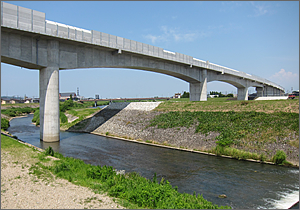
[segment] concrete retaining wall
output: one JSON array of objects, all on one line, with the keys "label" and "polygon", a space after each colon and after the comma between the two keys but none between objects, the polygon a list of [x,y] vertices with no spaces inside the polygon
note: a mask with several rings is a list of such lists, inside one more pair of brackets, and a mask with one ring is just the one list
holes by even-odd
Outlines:
[{"label": "concrete retaining wall", "polygon": [[128,110],[133,110],[146,111],[150,111],[157,107],[161,102],[121,102],[117,103],[112,103],[104,109],[111,109]]},{"label": "concrete retaining wall", "polygon": [[288,99],[288,96],[270,96],[268,97],[259,97],[254,100],[284,100]]}]

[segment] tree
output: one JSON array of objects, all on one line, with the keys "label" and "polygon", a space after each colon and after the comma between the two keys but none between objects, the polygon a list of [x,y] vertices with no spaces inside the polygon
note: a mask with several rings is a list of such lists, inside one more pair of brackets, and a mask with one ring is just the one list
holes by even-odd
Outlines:
[{"label": "tree", "polygon": [[7,119],[3,118],[1,118],[1,129],[7,130],[10,125],[9,121]]},{"label": "tree", "polygon": [[189,92],[184,91],[183,96],[182,94],[181,98],[189,98]]}]

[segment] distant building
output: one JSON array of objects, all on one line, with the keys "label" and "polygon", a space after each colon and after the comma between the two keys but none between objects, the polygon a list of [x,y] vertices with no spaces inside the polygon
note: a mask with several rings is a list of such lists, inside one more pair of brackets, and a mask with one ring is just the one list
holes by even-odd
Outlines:
[{"label": "distant building", "polygon": [[26,98],[25,100],[24,98],[24,103],[32,103],[32,99],[30,98]]},{"label": "distant building", "polygon": [[39,100],[41,99],[37,98],[33,98],[32,101],[32,103],[39,103]]},{"label": "distant building", "polygon": [[174,98],[181,98],[181,93],[175,93]]},{"label": "distant building", "polygon": [[1,104],[9,104],[10,103],[10,99],[2,99],[1,97]]},{"label": "distant building", "polygon": [[72,92],[68,92],[66,93],[59,93],[59,99],[60,101],[64,101],[70,99],[70,96],[71,94],[73,99],[77,99],[76,93]]},{"label": "distant building", "polygon": [[3,96],[5,97],[1,97],[1,104],[10,104],[25,103],[39,103],[39,98],[33,98],[33,99],[25,97],[27,98],[25,99],[23,99],[11,97]]},{"label": "distant building", "polygon": [[22,103],[23,101],[24,100],[16,99],[11,99],[10,102],[12,104]]},{"label": "distant building", "polygon": [[95,96],[95,99],[99,99],[99,95],[97,93]]}]

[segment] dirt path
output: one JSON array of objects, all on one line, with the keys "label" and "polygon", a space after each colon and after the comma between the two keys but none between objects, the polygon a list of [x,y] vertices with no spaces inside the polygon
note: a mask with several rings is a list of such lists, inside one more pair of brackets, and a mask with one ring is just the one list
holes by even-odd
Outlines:
[{"label": "dirt path", "polygon": [[15,157],[9,152],[1,150],[1,209],[83,209],[87,208],[90,209],[113,209],[124,208],[113,201],[111,197],[104,195],[96,194],[89,189],[88,188],[75,185],[63,179],[52,177],[46,179],[37,177],[36,175],[30,174],[30,167],[34,164],[26,158],[21,158]]}]

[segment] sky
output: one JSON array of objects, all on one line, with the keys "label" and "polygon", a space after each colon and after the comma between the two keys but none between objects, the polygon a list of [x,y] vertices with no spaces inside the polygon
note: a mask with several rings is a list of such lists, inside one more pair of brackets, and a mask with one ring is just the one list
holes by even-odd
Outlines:
[{"label": "sky", "polygon": [[[206,61],[241,71],[267,79],[284,87],[286,92],[293,90],[299,90],[299,1],[294,1],[5,1],[5,2],[46,13],[46,19],[60,23],[89,30],[95,30],[159,47],[169,51],[181,53]],[[106,68],[90,69],[60,70],[59,77],[59,92],[77,92],[77,87],[81,96],[94,98],[97,93],[102,98],[120,98],[151,97],[159,96],[166,97],[189,90],[189,83],[171,76],[139,70]],[[19,67],[1,63],[1,96],[39,97],[39,71]],[[227,83],[214,81],[208,83],[207,90],[225,93],[237,93],[237,88]],[[250,87],[248,93],[254,93],[256,88]]]}]

